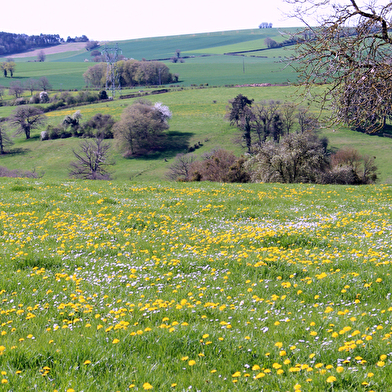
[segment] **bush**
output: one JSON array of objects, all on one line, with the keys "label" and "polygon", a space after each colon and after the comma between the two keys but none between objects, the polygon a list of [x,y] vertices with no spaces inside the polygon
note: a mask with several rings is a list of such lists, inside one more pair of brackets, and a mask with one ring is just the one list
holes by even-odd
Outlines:
[{"label": "bush", "polygon": [[279,143],[274,141],[268,141],[262,144],[255,149],[255,154],[246,162],[245,167],[250,173],[253,182],[309,183],[319,183],[323,173],[329,166],[328,159],[325,150],[325,142],[321,141],[315,134],[306,132],[307,133],[293,133],[282,137]]},{"label": "bush", "polygon": [[369,184],[374,183],[377,179],[377,167],[374,161],[376,157],[370,157],[366,155],[361,155],[357,150],[350,148],[345,148],[340,150],[331,157],[331,169],[327,176],[331,182],[327,183],[346,184]]},{"label": "bush", "polygon": [[82,130],[84,136],[93,135],[95,130],[96,132],[95,136],[104,139],[113,139],[113,134],[112,129],[115,123],[115,122],[112,116],[107,114],[104,115],[100,113],[97,113],[86,123],[83,125]]},{"label": "bush", "polygon": [[202,181],[225,182],[238,182],[242,183],[250,181],[250,177],[244,167],[245,158],[237,158],[232,152],[222,149],[215,149],[204,155],[201,161],[197,161],[193,154],[179,154],[173,164],[169,168],[166,177],[173,180],[182,181]]},{"label": "bush", "polygon": [[30,171],[12,170],[5,168],[7,167],[0,166],[0,177],[24,178],[39,178],[43,177],[43,173],[37,173],[34,171]]}]

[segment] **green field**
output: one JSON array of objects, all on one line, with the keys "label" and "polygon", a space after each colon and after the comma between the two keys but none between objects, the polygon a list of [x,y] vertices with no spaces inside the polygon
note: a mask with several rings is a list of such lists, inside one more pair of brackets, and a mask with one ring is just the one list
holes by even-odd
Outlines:
[{"label": "green field", "polygon": [[[200,155],[218,147],[223,147],[239,155],[244,152],[235,141],[238,136],[238,131],[229,125],[224,118],[228,101],[241,93],[256,101],[273,99],[284,101],[296,100],[297,88],[288,86],[273,86],[268,87],[219,88],[187,89],[149,97],[154,102],[159,101],[168,106],[173,114],[170,124],[169,135],[183,146],[192,146],[200,141],[204,146],[195,152]],[[0,165],[15,169],[44,171],[46,177],[66,179],[68,175],[68,165],[73,158],[72,149],[77,149],[81,140],[73,138],[39,142],[39,129],[33,132],[33,140],[25,141],[22,136],[16,138],[13,148],[19,152],[0,156]],[[392,183],[392,169],[389,163],[390,150],[392,146],[392,139],[366,135],[343,128],[325,127],[320,132],[329,138],[331,148],[335,149],[347,146],[355,148],[362,154],[375,156],[380,173],[380,183]],[[186,152],[186,148],[174,149],[144,158],[128,159],[123,158],[120,152],[113,147],[112,151],[116,164],[114,168],[114,178],[118,180],[134,179],[141,180],[161,180],[178,152]],[[48,124],[59,125],[65,116],[80,109],[84,122],[97,113],[110,114],[118,120],[125,107],[134,100],[129,99],[78,107],[48,113]],[[13,107],[0,107],[0,116],[8,117]]]},{"label": "green field", "polygon": [[1,179],[1,232],[2,252],[0,256],[1,335],[0,352],[1,391],[115,391],[142,390],[261,391],[389,391],[392,383],[391,364],[391,303],[392,278],[390,272],[392,252],[390,240],[392,225],[390,210],[392,191],[391,186],[366,186],[358,187],[266,184],[156,183]]},{"label": "green field", "polygon": [[[274,84],[290,82],[295,82],[296,76],[288,69],[283,69],[279,62],[289,51],[282,49],[266,50],[264,40],[267,36],[279,42],[285,38],[279,29],[254,29],[200,34],[140,39],[117,42],[125,58],[134,58],[138,60],[169,59],[174,56],[177,49],[181,50],[182,56],[196,56],[186,59],[184,64],[174,64],[168,60],[163,61],[168,65],[172,73],[177,73],[181,76],[179,86],[188,86],[195,84],[207,83],[214,86],[221,86],[229,84],[260,83],[269,83]],[[48,54],[45,63],[34,63],[35,57],[16,58],[15,80],[22,80],[46,76],[55,90],[85,89],[85,83],[82,76],[86,69],[95,64],[84,60],[92,60],[90,53],[83,49],[78,51]],[[244,56],[225,56],[224,53],[245,50],[260,50],[264,50],[248,53]],[[8,87],[12,79],[0,76],[0,84]],[[268,58],[258,58],[250,56],[265,56]],[[108,46],[114,46],[113,42]]]}]

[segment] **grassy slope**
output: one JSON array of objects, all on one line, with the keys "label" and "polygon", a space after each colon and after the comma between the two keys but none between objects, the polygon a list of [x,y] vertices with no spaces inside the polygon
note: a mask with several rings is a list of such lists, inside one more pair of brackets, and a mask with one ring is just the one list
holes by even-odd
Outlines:
[{"label": "grassy slope", "polygon": [[[243,71],[243,57],[222,56],[227,52],[265,48],[264,39],[269,36],[277,41],[282,39],[279,29],[258,29],[254,30],[243,30],[190,35],[150,38],[125,41],[118,42],[123,54],[126,58],[144,59],[162,59],[172,57],[177,49],[181,50],[184,56],[196,55],[195,59],[186,59],[185,64],[173,64],[169,61],[166,62],[172,72],[180,75],[181,85],[188,86],[192,84],[208,83],[212,85],[218,85],[259,82],[262,74],[262,82],[279,83],[288,79],[295,80],[295,77],[286,71],[278,76],[270,72],[276,69],[276,65],[274,57],[283,56],[287,53],[279,49],[271,51],[254,52],[249,54],[268,56],[268,59],[246,58],[245,75]],[[38,78],[44,75],[48,78],[54,89],[80,89],[86,87],[82,76],[86,69],[94,63],[86,63],[84,59],[91,59],[89,53],[84,50],[76,51],[52,54],[47,55],[45,63],[27,62],[36,59],[36,57],[16,58],[17,65],[14,79],[23,81],[27,78]],[[0,84],[8,87],[12,79],[0,76]],[[204,54],[219,55],[212,57],[199,57]]]},{"label": "grassy slope", "polygon": [[[150,98],[154,101],[160,101],[169,106],[173,113],[173,117],[170,123],[170,132],[179,135],[182,142],[191,145],[199,142],[203,143],[203,147],[197,150],[197,154],[201,154],[219,146],[233,150],[240,155],[242,149],[232,141],[236,138],[237,131],[229,126],[227,122],[223,119],[228,101],[241,93],[256,101],[274,99],[285,101],[292,101],[296,92],[294,87],[282,87],[242,88],[220,88],[192,89],[168,93]],[[24,149],[23,154],[7,155],[0,158],[0,165],[13,168],[45,170],[47,177],[67,178],[67,165],[72,159],[72,149],[78,147],[79,139],[65,139],[41,142],[38,139],[39,132],[35,131],[36,140],[24,141],[22,137],[18,138],[14,147]],[[329,139],[332,147],[338,148],[348,146],[356,148],[362,153],[377,156],[377,163],[380,169],[382,182],[392,182],[392,169],[388,163],[389,159],[389,151],[392,145],[392,139],[370,136],[350,131],[346,129],[338,129],[334,132],[328,128],[322,131]],[[160,180],[177,153],[185,151],[181,149],[166,152],[146,159],[124,159],[119,152],[113,149],[114,156],[117,163],[114,168],[116,179]],[[66,115],[80,109],[85,121],[96,113],[110,114],[119,119],[122,109],[133,100],[119,100],[114,102],[81,107],[73,110],[53,112],[48,114],[49,124],[58,125]],[[3,111],[9,107],[0,109],[0,116]]]}]

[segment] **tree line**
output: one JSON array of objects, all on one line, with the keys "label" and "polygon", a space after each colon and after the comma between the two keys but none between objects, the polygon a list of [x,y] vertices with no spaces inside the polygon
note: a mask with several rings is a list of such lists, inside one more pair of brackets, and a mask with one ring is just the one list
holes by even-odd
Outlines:
[{"label": "tree line", "polygon": [[43,34],[37,35],[17,34],[4,32],[0,32],[0,55],[2,56],[26,51],[38,48],[46,47],[51,46],[58,45],[64,42],[64,39],[57,34]]},{"label": "tree line", "polygon": [[[116,63],[116,76],[121,86],[155,85],[159,85],[178,82],[178,75],[171,73],[169,69],[164,63],[156,61],[121,60]],[[107,82],[107,63],[99,63],[87,69],[83,75],[86,85],[97,88],[101,88],[105,86]]]}]

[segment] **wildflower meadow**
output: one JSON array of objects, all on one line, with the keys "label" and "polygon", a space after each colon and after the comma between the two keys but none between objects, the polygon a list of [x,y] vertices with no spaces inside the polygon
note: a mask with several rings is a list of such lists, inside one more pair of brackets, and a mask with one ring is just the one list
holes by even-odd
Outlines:
[{"label": "wildflower meadow", "polygon": [[43,391],[58,392],[151,390],[157,391],[392,391],[392,322],[392,278],[390,271],[392,260],[392,187],[384,185],[354,187],[302,185],[250,184],[98,182],[0,178],[0,236],[2,246],[0,256],[0,391]]}]

